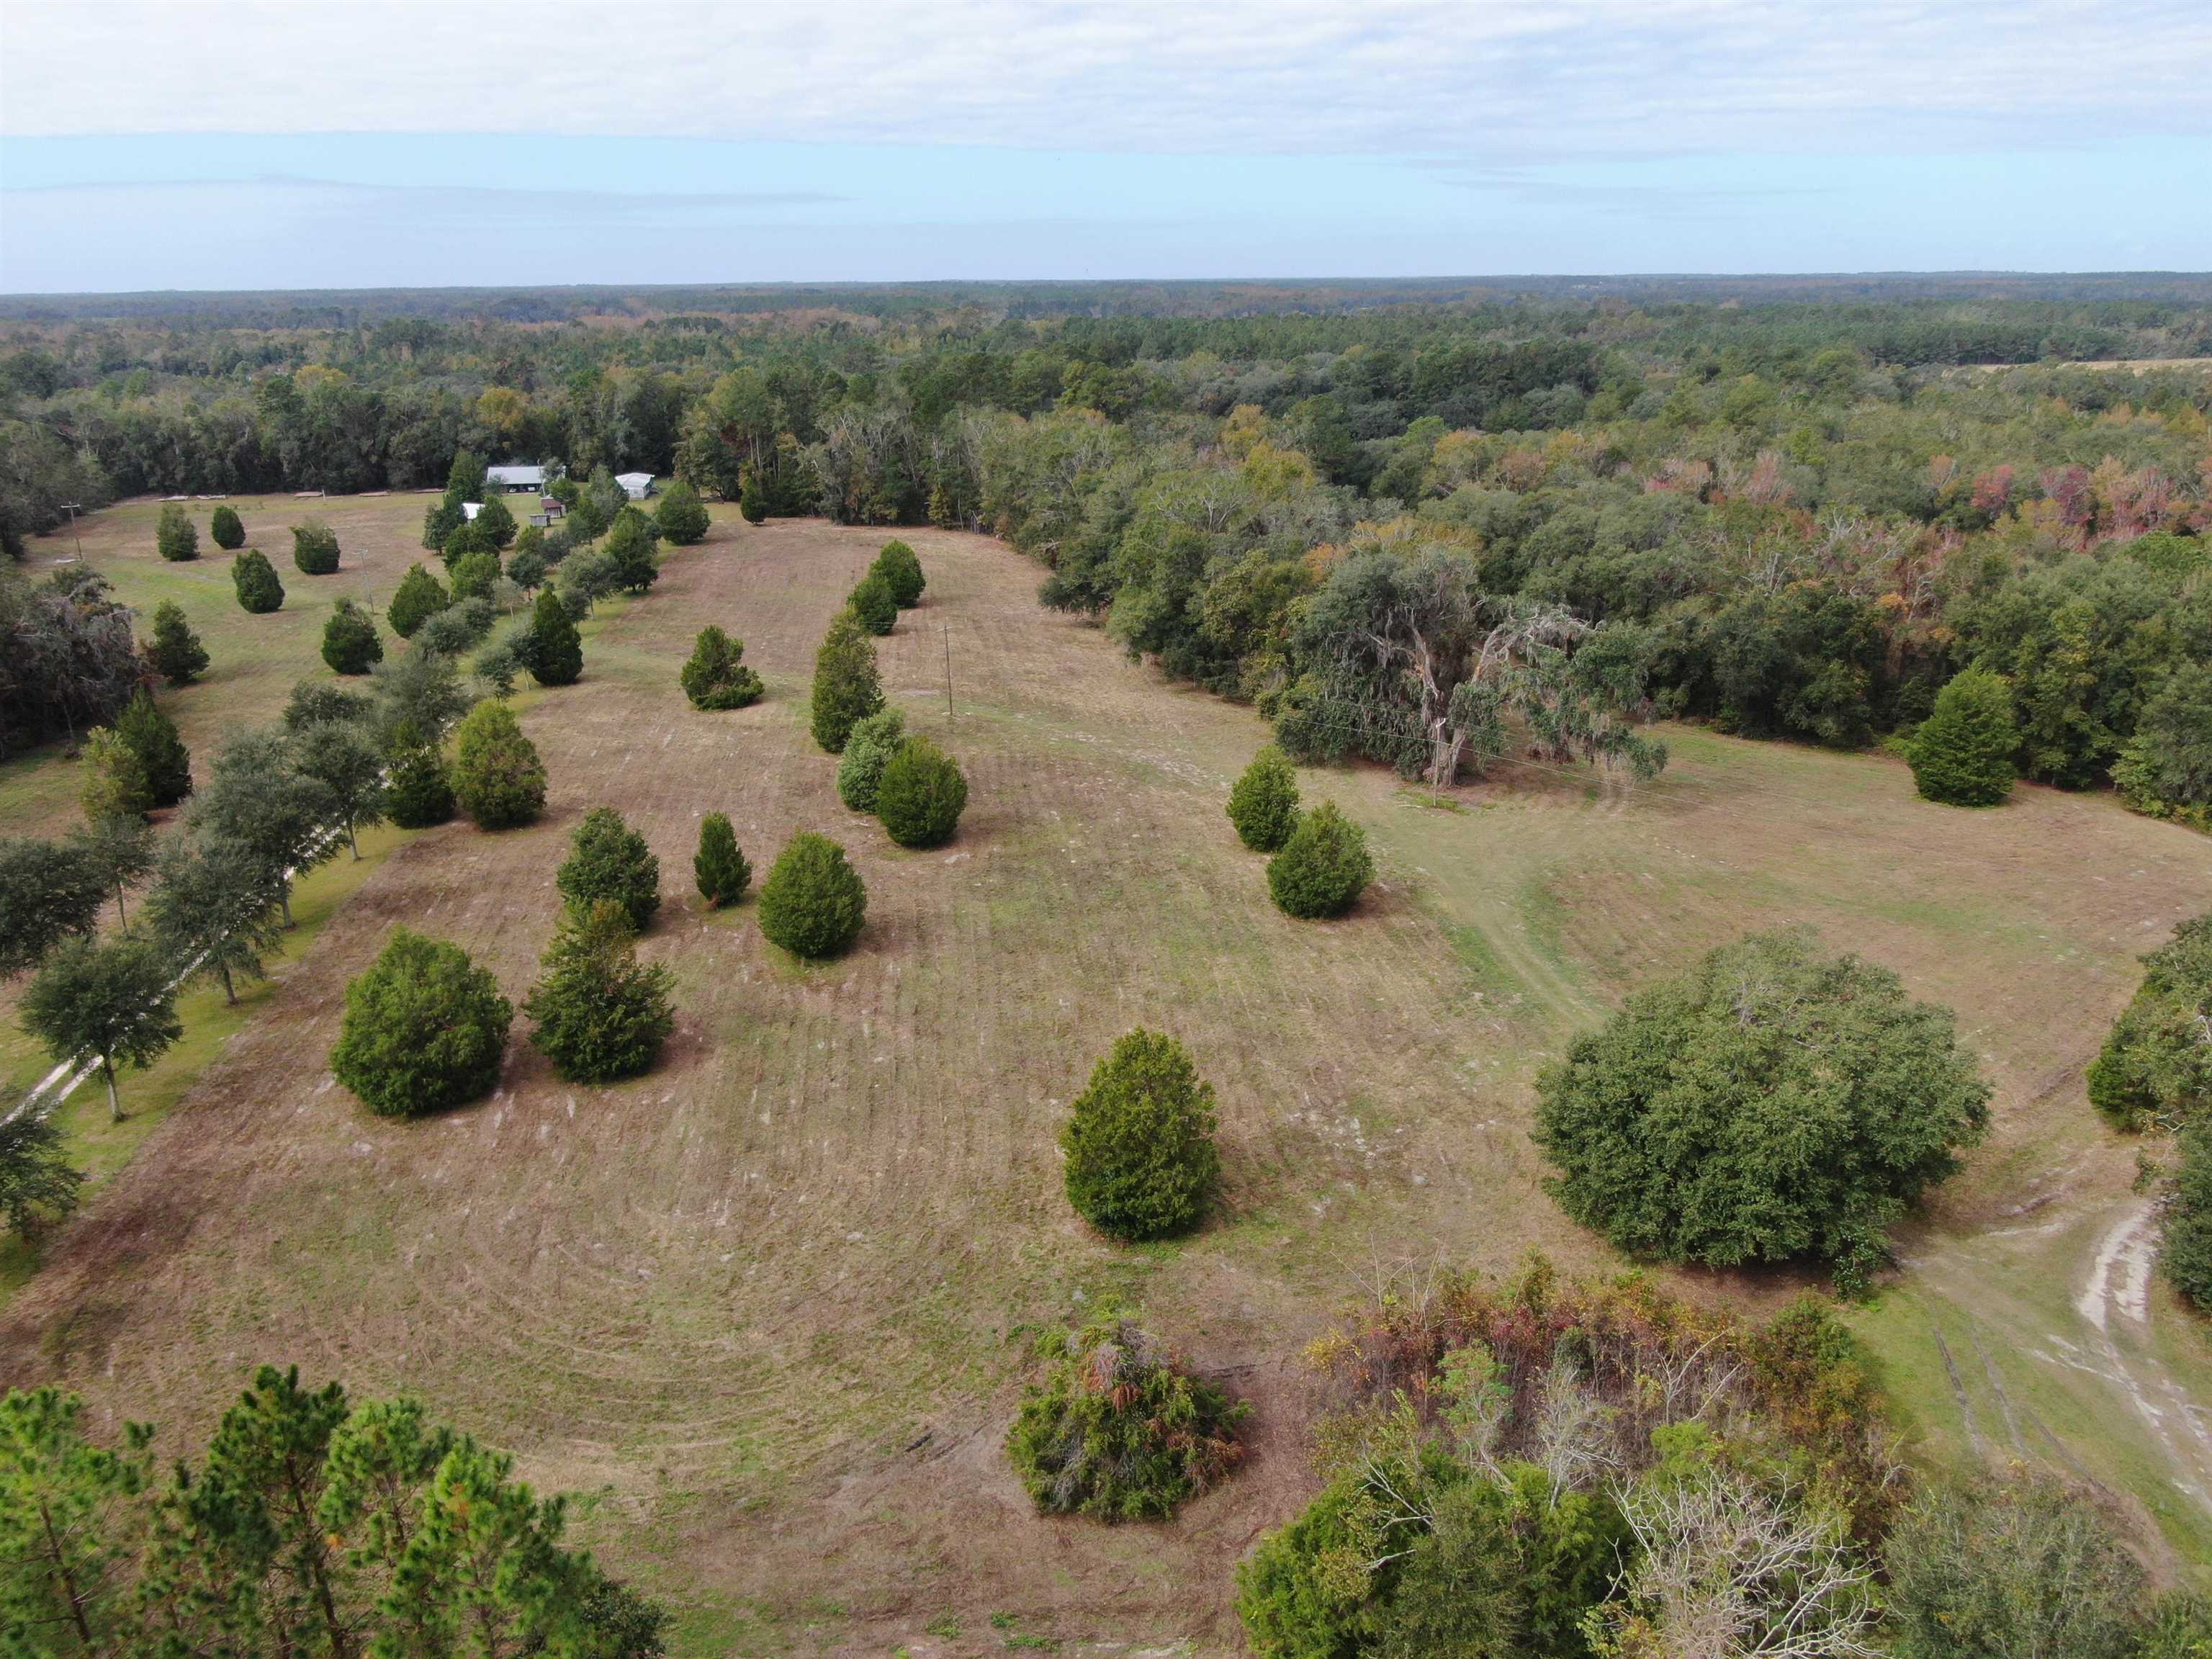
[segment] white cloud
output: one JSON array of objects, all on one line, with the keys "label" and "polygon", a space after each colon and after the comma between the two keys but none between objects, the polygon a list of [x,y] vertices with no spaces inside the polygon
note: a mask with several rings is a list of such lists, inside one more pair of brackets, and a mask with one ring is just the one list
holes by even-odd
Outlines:
[{"label": "white cloud", "polygon": [[123,4],[0,3],[0,133],[13,136],[203,132],[465,132],[653,135],[811,143],[922,143],[1109,151],[1437,155],[1515,166],[1574,157],[1798,149],[1869,151],[2063,145],[2136,134],[2212,131],[2212,8],[2200,0],[2022,0],[2012,4],[1792,3],[1790,0],[1467,0],[1448,4],[1214,0],[1212,3],[872,3],[634,4]]}]

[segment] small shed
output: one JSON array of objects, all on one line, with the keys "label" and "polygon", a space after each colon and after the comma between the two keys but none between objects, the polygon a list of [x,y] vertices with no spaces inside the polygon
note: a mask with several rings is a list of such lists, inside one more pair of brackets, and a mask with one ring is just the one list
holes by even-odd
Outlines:
[{"label": "small shed", "polygon": [[565,505],[559,498],[550,495],[541,495],[539,502],[539,514],[556,520],[565,517],[566,510]]},{"label": "small shed", "polygon": [[642,500],[653,495],[655,486],[654,475],[641,472],[630,472],[616,476],[616,481],[630,500]]}]

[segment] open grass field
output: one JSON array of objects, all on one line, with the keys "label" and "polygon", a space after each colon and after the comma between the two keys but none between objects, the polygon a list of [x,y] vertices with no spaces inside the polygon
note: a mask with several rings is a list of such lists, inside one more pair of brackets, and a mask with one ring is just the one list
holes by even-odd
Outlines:
[{"label": "open grass field", "polygon": [[[989,538],[909,531],[932,585],[881,649],[886,689],[968,767],[971,805],[951,848],[906,854],[843,809],[806,730],[805,686],[822,629],[884,533],[795,521],[750,528],[721,508],[707,544],[666,552],[659,586],[587,625],[584,681],[518,700],[552,777],[545,820],[496,837],[461,824],[396,837],[351,891],[0,1309],[0,1382],[67,1381],[107,1424],[137,1416],[194,1427],[264,1358],[371,1393],[412,1388],[578,1501],[578,1528],[615,1566],[680,1608],[683,1653],[999,1652],[1018,1639],[1234,1651],[1233,1564],[1308,1492],[1298,1349],[1382,1263],[1439,1259],[1506,1267],[1533,1243],[1574,1270],[1619,1265],[1553,1208],[1528,1130],[1534,1071],[1636,985],[1750,927],[1797,921],[1899,970],[1916,994],[1950,1003],[1997,1085],[1995,1134],[1902,1243],[1907,1270],[1856,1315],[1927,1455],[2028,1456],[2087,1472],[2123,1494],[2166,1575],[2203,1577],[2212,1558],[2212,1341],[2142,1270],[2134,1151],[2097,1122],[2080,1078],[2148,948],[2212,901],[2212,842],[2094,799],[2030,788],[1986,814],[1918,803],[1899,763],[1673,731],[1674,763],[1650,786],[1527,767],[1432,803],[1375,769],[1302,774],[1370,829],[1382,878],[1352,917],[1322,926],[1281,918],[1221,812],[1229,783],[1266,732],[1252,711],[1166,685],[1096,631],[1035,606],[1036,568]],[[604,1091],[562,1085],[519,1035],[495,1098],[420,1124],[374,1119],[327,1073],[343,987],[399,921],[463,943],[520,1000],[555,922],[554,872],[575,822],[600,803],[619,806],[659,854],[668,902],[642,950],[678,973],[679,1028],[655,1073]],[[1115,1528],[1035,1519],[1000,1452],[1031,1332],[1118,1297],[1259,1406],[1254,1459],[1169,1526]],[[289,500],[246,517],[292,595],[274,617],[237,611],[222,556],[161,567],[143,503],[88,520],[84,550],[137,605],[179,591],[217,661],[208,684],[164,699],[196,747],[228,720],[268,718],[314,659],[327,591],[386,595],[412,557],[423,497],[318,503],[346,548],[346,570],[318,582],[289,565]],[[1055,1133],[1097,1055],[1139,1023],[1182,1036],[1219,1093],[1227,1212],[1188,1243],[1121,1249],[1078,1225],[1060,1194]],[[760,939],[750,904],[709,916],[688,896],[697,819],[726,811],[757,869],[799,828],[843,840],[870,887],[869,925],[848,959],[799,969]],[[714,621],[744,639],[770,695],[734,714],[691,712],[674,681],[696,629]],[[35,761],[0,769],[0,832],[65,822],[74,778]],[[1770,1308],[1798,1288],[1789,1275],[1674,1275],[1693,1294]]]}]

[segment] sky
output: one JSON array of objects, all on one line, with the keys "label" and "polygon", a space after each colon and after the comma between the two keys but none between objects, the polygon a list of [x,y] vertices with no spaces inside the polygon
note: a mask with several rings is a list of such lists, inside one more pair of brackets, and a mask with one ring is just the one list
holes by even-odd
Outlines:
[{"label": "sky", "polygon": [[2212,270],[2212,0],[2049,0],[1909,5],[1882,0],[1460,0],[1453,4],[1241,0],[1065,4],[939,0],[727,3],[113,3],[0,0],[0,293],[606,283],[1993,270]]}]

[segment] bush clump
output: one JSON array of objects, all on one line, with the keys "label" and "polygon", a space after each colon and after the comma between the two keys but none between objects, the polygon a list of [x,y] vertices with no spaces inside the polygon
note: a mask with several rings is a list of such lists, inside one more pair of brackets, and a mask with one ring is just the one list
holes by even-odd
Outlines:
[{"label": "bush clump", "polygon": [[481,598],[459,599],[425,620],[418,628],[411,643],[416,651],[454,658],[473,647],[489,630],[494,613],[489,600]]},{"label": "bush clump", "polygon": [[896,624],[898,607],[889,584],[878,574],[871,572],[853,590],[847,601],[849,608],[869,634],[879,636],[890,635]]},{"label": "bush clump", "polygon": [[325,523],[313,520],[292,528],[295,566],[305,575],[325,575],[336,573],[340,566],[340,549],[336,535]]},{"label": "bush clump", "polygon": [[1853,957],[1826,954],[1808,930],[1752,936],[1711,952],[1693,972],[1643,991],[1539,1078],[1539,1139],[1559,1172],[1550,1188],[1569,1214],[1631,1254],[1717,1266],[1811,1259],[1835,1265],[1839,1282],[1856,1289],[1883,1256],[1882,1231],[1905,1209],[1958,1169],[1957,1153],[1987,1133],[1990,1088],[1957,1037],[1949,1010],[1907,999],[1895,974]]},{"label": "bush clump", "polygon": [[927,737],[906,738],[883,768],[877,791],[877,811],[891,839],[901,847],[919,849],[942,845],[952,837],[967,799],[967,784],[957,763]]},{"label": "bush clump", "polygon": [[898,607],[903,609],[917,606],[927,585],[924,572],[915,550],[902,540],[894,539],[886,543],[872,565],[871,574],[883,578]]},{"label": "bush clump", "polygon": [[1219,1161],[1212,1137],[1216,1126],[1213,1090],[1198,1077],[1187,1050],[1170,1036],[1139,1029],[1123,1036],[1094,1071],[1061,1133],[1066,1194],[1075,1210],[1100,1231],[1130,1241],[1154,1239],[1188,1231],[1203,1219],[1218,1180]]},{"label": "bush clump", "polygon": [[224,502],[215,507],[210,517],[210,530],[211,538],[218,547],[228,551],[235,551],[246,544],[246,532],[240,516],[233,507]]},{"label": "bush clump", "polygon": [[182,506],[174,502],[163,505],[158,515],[155,537],[158,553],[163,560],[170,562],[189,562],[198,557],[198,532]]},{"label": "bush clump", "polygon": [[896,707],[886,707],[854,724],[845,744],[836,774],[836,787],[842,803],[853,811],[872,813],[876,811],[879,784],[884,768],[904,738],[903,714]]},{"label": "bush clump", "polygon": [[866,890],[859,874],[848,865],[843,848],[828,838],[809,831],[796,835],[779,855],[761,888],[758,909],[759,924],[765,937],[794,955],[808,960],[824,960],[844,952],[857,937],[866,917]]},{"label": "bush clump", "polygon": [[335,673],[349,676],[364,675],[385,656],[373,619],[349,599],[342,597],[337,600],[324,630],[321,648],[322,659]]},{"label": "bush clump", "polygon": [[182,608],[173,600],[163,600],[157,605],[153,617],[153,637],[146,653],[152,668],[173,687],[192,684],[209,665],[210,658],[197,634],[190,626]]},{"label": "bush clump", "polygon": [[573,834],[571,852],[556,873],[556,887],[572,905],[584,910],[602,901],[619,905],[634,931],[643,932],[659,908],[659,864],[641,835],[630,829],[616,809],[603,806],[590,810]]},{"label": "bush clump", "polygon": [[1270,860],[1267,873],[1270,893],[1278,908],[1295,918],[1315,919],[1339,916],[1351,908],[1374,876],[1363,830],[1343,815],[1333,801],[1325,801],[1315,811],[1300,817],[1279,851]]},{"label": "bush clump", "polygon": [[411,639],[424,621],[452,604],[453,595],[419,562],[410,565],[400,581],[387,608],[386,619],[395,634],[404,639]]},{"label": "bush clump", "polygon": [[1038,1346],[1051,1366],[1044,1383],[1030,1387],[1007,1438],[1008,1456],[1041,1514],[1082,1514],[1109,1522],[1165,1518],[1184,1500],[1206,1491],[1233,1469],[1243,1453],[1237,1432],[1250,1408],[1189,1371],[1183,1359],[1133,1322],[1108,1311],[1096,1316],[1078,1331],[1054,1333]]},{"label": "bush clump", "polygon": [[694,487],[680,478],[671,483],[660,495],[653,517],[660,537],[673,545],[693,545],[703,539],[709,527],[709,514]]},{"label": "bush clump", "polygon": [[2146,973],[2135,994],[2113,1026],[2086,1078],[2090,1101],[2122,1127],[2137,1130],[2181,1125],[2196,1119],[2212,1121],[2212,1044],[2203,1036],[2207,1022],[2212,1022],[2212,912],[2182,922],[2166,944],[2142,958]]},{"label": "bush clump", "polygon": [[2212,1122],[2199,1120],[2185,1127],[2179,1137],[2179,1163],[2173,1193],[2162,1217],[2163,1236],[2158,1261],[2163,1275],[2198,1310],[2212,1313]]},{"label": "bush clump", "polygon": [[817,743],[828,752],[842,753],[855,723],[884,707],[874,647],[849,606],[834,619],[817,654],[811,689],[811,728]]},{"label": "bush clump", "polygon": [[285,592],[272,564],[258,550],[248,549],[235,556],[232,568],[235,596],[240,607],[251,614],[268,614],[281,609]]},{"label": "bush clump", "polygon": [[1299,794],[1293,769],[1281,750],[1272,743],[1262,747],[1233,787],[1225,810],[1243,845],[1253,851],[1272,854],[1281,850],[1297,826],[1299,817]]},{"label": "bush clump", "polygon": [[692,652],[680,672],[679,681],[693,708],[704,711],[730,710],[748,706],[761,698],[764,688],[757,673],[742,663],[744,641],[732,639],[720,627],[710,625],[699,632]]},{"label": "bush clump", "polygon": [[541,961],[542,975],[522,1006],[537,1024],[530,1039],[568,1080],[598,1085],[635,1075],[649,1068],[674,1025],[670,998],[674,977],[665,966],[640,964],[635,957],[635,932],[623,904],[602,898],[565,915]]},{"label": "bush clump", "polygon": [[730,819],[725,813],[709,813],[702,819],[694,862],[695,880],[700,893],[712,908],[734,903],[741,899],[750,882],[750,868],[737,843]]},{"label": "bush clump", "polygon": [[447,1109],[485,1094],[497,1081],[513,1012],[489,971],[475,966],[459,945],[425,938],[403,927],[396,929],[375,963],[348,985],[341,1035],[330,1059],[337,1079],[380,1115],[415,1116]]},{"label": "bush clump", "polygon": [[531,626],[532,643],[528,669],[541,685],[551,687],[572,684],[580,677],[583,659],[580,635],[562,598],[549,588],[540,592],[533,605]]},{"label": "bush clump", "polygon": [[495,830],[533,823],[544,808],[546,784],[546,770],[534,745],[522,732],[513,711],[501,702],[481,702],[462,720],[456,733],[453,781],[457,805],[483,830]]},{"label": "bush clump", "polygon": [[502,574],[497,552],[486,549],[479,549],[456,559],[450,567],[452,592],[456,601],[473,599],[489,599]]},{"label": "bush clump", "polygon": [[1919,793],[1929,801],[1978,808],[2002,804],[2009,795],[2015,775],[2014,756],[2018,741],[2009,689],[2001,676],[1972,667],[1953,678],[1937,696],[1932,711],[1907,742],[1905,750]]}]

